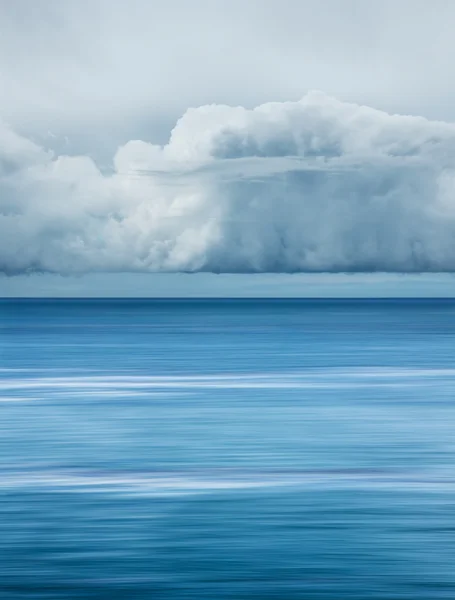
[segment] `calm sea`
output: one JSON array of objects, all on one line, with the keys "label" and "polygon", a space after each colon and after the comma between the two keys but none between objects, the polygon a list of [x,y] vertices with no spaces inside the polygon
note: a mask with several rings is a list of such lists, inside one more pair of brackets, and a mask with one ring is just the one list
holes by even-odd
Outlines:
[{"label": "calm sea", "polygon": [[455,300],[1,300],[0,313],[0,598],[7,600],[55,599],[248,600],[455,599]]}]

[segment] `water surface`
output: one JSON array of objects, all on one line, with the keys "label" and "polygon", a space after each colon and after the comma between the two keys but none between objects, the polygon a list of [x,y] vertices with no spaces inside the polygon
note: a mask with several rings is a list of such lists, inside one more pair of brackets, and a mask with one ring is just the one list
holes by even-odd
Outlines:
[{"label": "water surface", "polygon": [[56,598],[141,599],[390,599],[429,600],[455,597],[455,300],[4,300],[0,301],[0,597],[8,600]]}]

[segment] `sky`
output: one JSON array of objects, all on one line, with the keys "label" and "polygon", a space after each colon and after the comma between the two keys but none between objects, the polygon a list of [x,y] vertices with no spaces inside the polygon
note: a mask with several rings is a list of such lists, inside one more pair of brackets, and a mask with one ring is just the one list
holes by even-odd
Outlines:
[{"label": "sky", "polygon": [[455,59],[455,3],[450,0],[184,0],[132,0],[128,3],[118,0],[17,0],[0,4],[0,296],[455,296],[455,80],[450,76]]}]

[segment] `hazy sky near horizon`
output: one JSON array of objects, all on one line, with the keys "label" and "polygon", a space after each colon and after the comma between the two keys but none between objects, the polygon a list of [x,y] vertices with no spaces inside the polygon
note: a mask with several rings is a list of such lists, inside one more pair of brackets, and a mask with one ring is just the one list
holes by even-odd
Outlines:
[{"label": "hazy sky near horizon", "polygon": [[[0,262],[0,294],[5,296],[174,295],[298,295],[455,295],[451,272],[455,270],[455,84],[451,74],[455,60],[455,3],[450,0],[169,0],[164,3],[151,0],[40,0],[0,2],[0,138]],[[395,114],[422,117],[411,121]],[[196,275],[185,275],[179,271],[202,271]]]}]

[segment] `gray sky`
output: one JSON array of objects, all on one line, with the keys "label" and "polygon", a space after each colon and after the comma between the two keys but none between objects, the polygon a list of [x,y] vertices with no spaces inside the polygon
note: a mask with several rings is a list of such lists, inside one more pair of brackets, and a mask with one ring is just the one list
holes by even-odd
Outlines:
[{"label": "gray sky", "polygon": [[[169,0],[163,3],[150,0],[39,0],[0,0],[0,117],[20,135],[59,154],[92,156],[101,167],[109,167],[118,146],[134,138],[165,145],[175,124],[188,108],[215,103],[251,108],[267,101],[297,101],[310,90],[320,90],[343,101],[365,104],[391,113],[419,115],[432,120],[455,121],[455,83],[451,74],[455,60],[455,3],[451,0],[372,0]],[[385,295],[455,295],[451,276],[424,275],[403,277],[374,275],[338,276],[283,276],[275,275],[213,276],[156,275],[138,274],[67,277],[47,275],[0,278],[0,293],[7,295],[98,295],[107,294],[156,295],[195,295],[195,288],[200,294],[223,295],[270,295],[379,295],[386,289]]]},{"label": "gray sky", "polygon": [[348,275],[338,274],[327,275],[321,274],[297,274],[293,275],[279,274],[236,275],[192,274],[137,274],[127,273],[120,275],[104,273],[91,274],[78,277],[66,277],[45,274],[26,277],[0,278],[0,285],[4,284],[3,289],[3,297],[107,297],[198,297],[202,296],[215,297],[341,297],[455,297],[455,275],[413,275],[379,274]]},{"label": "gray sky", "polygon": [[84,139],[87,150],[140,136],[148,141],[166,141],[171,127],[188,107],[211,103],[238,104],[249,107],[268,101],[297,100],[309,90],[319,89],[342,100],[364,103],[390,112],[403,112],[445,120],[455,120],[455,83],[450,75],[455,58],[453,31],[455,4],[450,0],[309,0],[169,0],[163,3],[152,0],[39,0],[0,1],[1,104],[3,117],[23,130],[46,136],[47,131]]}]

